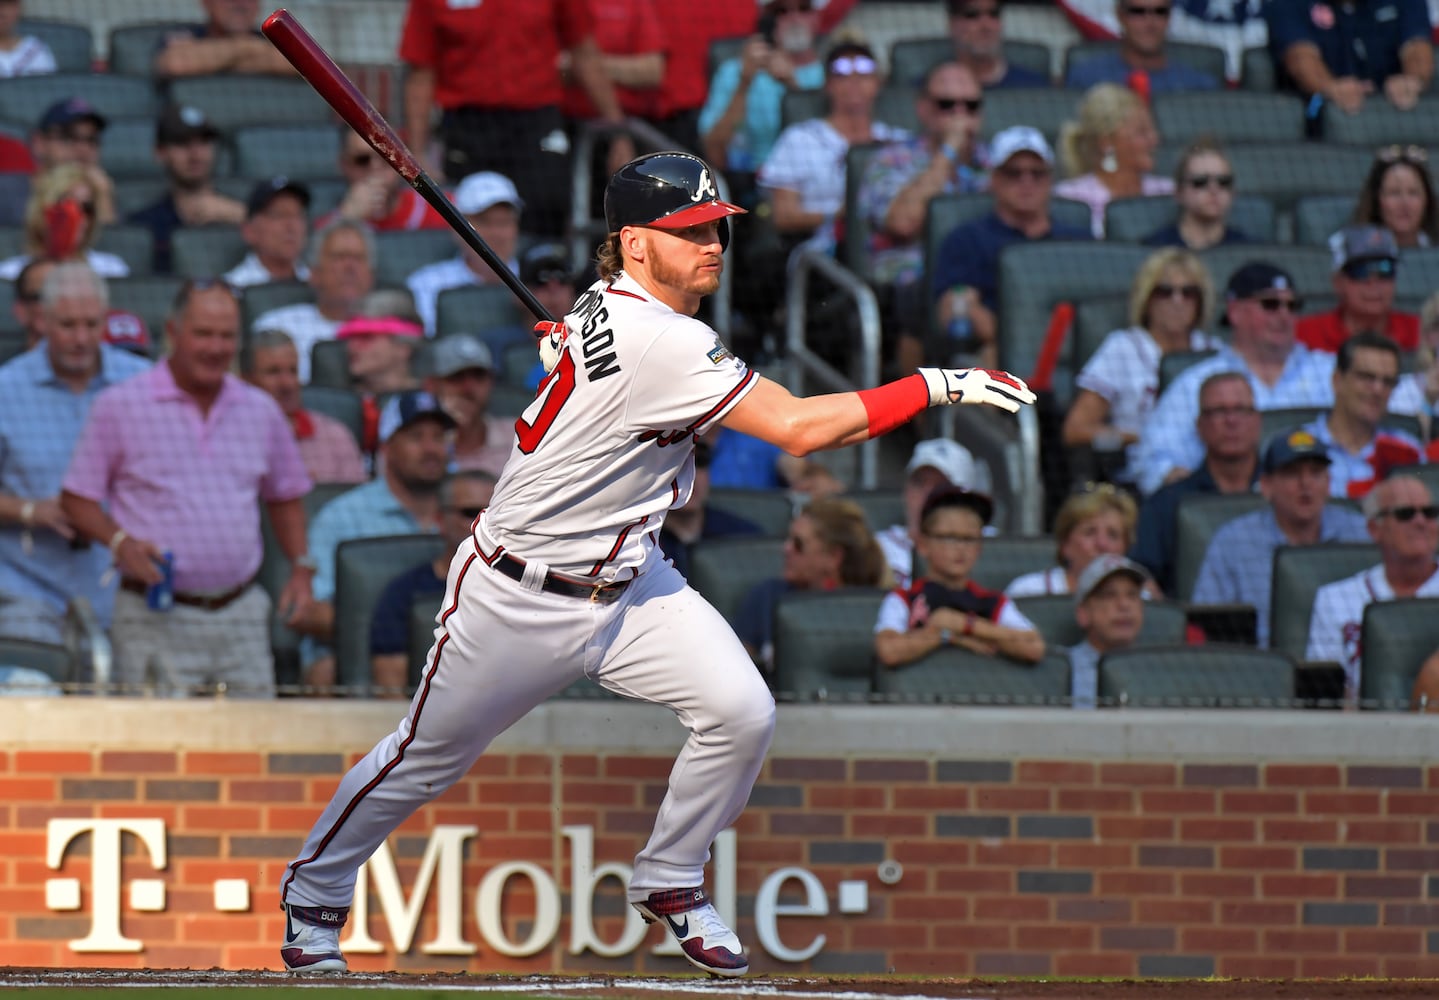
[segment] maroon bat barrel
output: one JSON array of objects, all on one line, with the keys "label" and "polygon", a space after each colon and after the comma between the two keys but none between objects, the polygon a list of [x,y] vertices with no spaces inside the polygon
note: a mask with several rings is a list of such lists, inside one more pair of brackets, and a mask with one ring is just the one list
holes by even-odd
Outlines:
[{"label": "maroon bat barrel", "polygon": [[417,159],[386,120],[291,13],[283,7],[269,15],[262,24],[262,32],[324,100],[412,187],[417,191],[485,262],[536,318],[553,322],[553,316],[498,256],[423,169]]}]

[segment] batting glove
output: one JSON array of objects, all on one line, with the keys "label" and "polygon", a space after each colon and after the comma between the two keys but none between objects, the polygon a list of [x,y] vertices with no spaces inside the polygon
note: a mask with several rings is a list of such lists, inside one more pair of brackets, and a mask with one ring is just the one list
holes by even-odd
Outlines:
[{"label": "batting glove", "polygon": [[552,371],[558,362],[563,351],[569,332],[563,321],[541,321],[534,326],[539,354],[546,374]]},{"label": "batting glove", "polygon": [[976,368],[925,368],[917,369],[924,378],[930,393],[930,406],[956,404],[986,404],[995,406],[1012,413],[1017,411],[1022,404],[1034,404],[1036,397],[1023,380],[1005,371]]}]

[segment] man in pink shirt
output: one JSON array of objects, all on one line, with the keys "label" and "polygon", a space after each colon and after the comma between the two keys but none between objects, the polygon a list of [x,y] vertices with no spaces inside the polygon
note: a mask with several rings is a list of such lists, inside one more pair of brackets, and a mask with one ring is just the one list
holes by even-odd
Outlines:
[{"label": "man in pink shirt", "polygon": [[[279,614],[287,620],[304,611],[310,602],[313,562],[307,557],[305,520],[301,499],[312,487],[286,417],[271,397],[230,374],[239,341],[240,311],[235,292],[223,283],[191,282],[182,287],[166,325],[171,355],[149,371],[102,392],[96,399],[63,482],[62,509],[79,534],[108,545],[120,578],[111,637],[115,653],[114,681],[123,685],[143,684],[152,673],[160,684],[182,693],[198,685],[224,685],[230,692],[253,697],[273,697],[274,675],[269,641],[271,601],[256,581],[262,557],[258,502],[265,502],[278,542],[294,568],[279,597]],[[164,555],[169,554],[173,607],[148,599],[147,590],[165,579]]]}]

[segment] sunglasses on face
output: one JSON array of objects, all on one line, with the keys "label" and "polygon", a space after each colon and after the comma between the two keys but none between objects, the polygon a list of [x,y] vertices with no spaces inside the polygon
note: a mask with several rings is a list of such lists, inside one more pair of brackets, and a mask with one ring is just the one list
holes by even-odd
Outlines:
[{"label": "sunglasses on face", "polygon": [[1341,270],[1344,275],[1352,280],[1363,281],[1373,278],[1389,281],[1395,280],[1397,270],[1396,261],[1386,258],[1359,261],[1344,265]]},{"label": "sunglasses on face", "polygon": [[1158,283],[1153,287],[1152,296],[1160,298],[1172,298],[1177,295],[1189,302],[1196,303],[1200,301],[1203,292],[1200,286],[1192,284],[1176,285],[1165,283]]},{"label": "sunglasses on face", "polygon": [[1393,144],[1377,150],[1376,158],[1385,164],[1403,161],[1422,164],[1427,162],[1427,151],[1422,147],[1413,144],[1407,145]]},{"label": "sunglasses on face", "polygon": [[1037,181],[1042,181],[1048,179],[1051,171],[1046,167],[1019,167],[1006,165],[999,168],[997,172],[1006,179],[1016,181],[1026,179]]},{"label": "sunglasses on face", "polygon": [[960,18],[967,21],[976,21],[982,19],[1000,20],[1001,16],[1000,11],[998,7],[984,7],[982,8],[970,8],[966,9],[959,14]]},{"label": "sunglasses on face", "polygon": [[1141,17],[1148,16],[1160,18],[1169,18],[1172,9],[1167,5],[1151,6],[1127,5],[1124,12],[1132,17]]},{"label": "sunglasses on face", "polygon": [[1439,519],[1439,505],[1432,504],[1423,506],[1409,505],[1380,510],[1375,515],[1376,519],[1388,516],[1401,523],[1406,523],[1421,515],[1427,520],[1432,522]]},{"label": "sunglasses on face", "polygon": [[964,108],[972,115],[977,115],[984,104],[984,98],[939,98],[931,94],[929,102],[941,111],[952,111],[956,108]]},{"label": "sunglasses on face", "polygon": [[1232,174],[1198,174],[1187,178],[1186,183],[1189,187],[1197,190],[1215,186],[1228,191],[1233,187],[1234,179]]},{"label": "sunglasses on face", "polygon": [[837,58],[830,63],[828,69],[831,74],[839,76],[868,75],[875,73],[877,69],[877,64],[875,60],[869,57],[861,55],[845,56]]},{"label": "sunglasses on face", "polygon": [[1286,310],[1292,313],[1297,313],[1303,309],[1302,300],[1271,297],[1260,297],[1252,300],[1266,312],[1274,313],[1282,310]]}]

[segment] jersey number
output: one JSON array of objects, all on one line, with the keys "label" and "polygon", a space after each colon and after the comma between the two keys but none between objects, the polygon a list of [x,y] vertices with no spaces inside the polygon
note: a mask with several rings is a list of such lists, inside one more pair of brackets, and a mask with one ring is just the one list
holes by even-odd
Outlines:
[{"label": "jersey number", "polygon": [[535,450],[551,427],[576,387],[576,369],[572,354],[566,350],[543,386],[546,393],[533,423],[527,422],[523,416],[516,419],[516,430],[519,447],[522,453],[529,454]]}]

